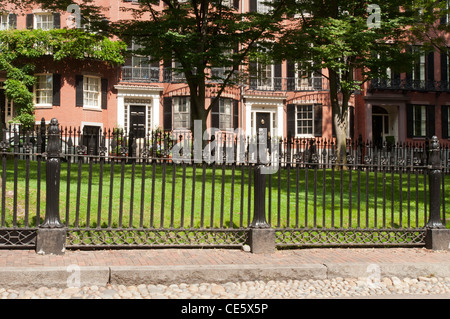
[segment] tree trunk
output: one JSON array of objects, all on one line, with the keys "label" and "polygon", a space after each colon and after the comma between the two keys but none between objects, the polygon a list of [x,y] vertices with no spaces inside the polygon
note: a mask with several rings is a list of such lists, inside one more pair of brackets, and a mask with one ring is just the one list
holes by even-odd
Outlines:
[{"label": "tree trunk", "polygon": [[347,140],[348,118],[348,107],[349,95],[345,92],[342,93],[342,102],[339,101],[338,96],[339,93],[337,75],[335,71],[329,68],[330,99],[332,108],[332,112],[333,124],[336,136],[336,142],[337,162],[345,165],[347,163],[346,144]]}]

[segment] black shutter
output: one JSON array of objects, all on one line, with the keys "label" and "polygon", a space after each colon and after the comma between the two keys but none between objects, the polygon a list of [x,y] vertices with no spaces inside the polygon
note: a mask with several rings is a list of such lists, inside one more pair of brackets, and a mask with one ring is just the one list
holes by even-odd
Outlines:
[{"label": "black shutter", "polygon": [[233,100],[233,129],[235,129],[239,128],[239,101],[237,100]]},{"label": "black shutter", "polygon": [[16,29],[17,27],[17,15],[12,13],[10,13],[8,18],[9,22],[9,28],[12,29]]},{"label": "black shutter", "polygon": [[102,78],[101,81],[101,108],[103,109],[107,109],[108,88],[108,79],[104,78]]},{"label": "black shutter", "polygon": [[163,124],[164,130],[172,130],[172,97],[164,97],[163,100]]},{"label": "black shutter", "polygon": [[406,107],[407,131],[407,136],[408,138],[412,138],[414,137],[413,126],[413,105],[409,104]]},{"label": "black shutter", "polygon": [[354,139],[354,114],[355,116],[354,112],[355,108],[353,107],[349,107],[350,117],[349,121],[350,133],[350,138],[353,139]]},{"label": "black shutter", "polygon": [[233,6],[235,9],[239,9],[239,5],[240,1],[238,0],[233,0]]},{"label": "black shutter", "polygon": [[448,63],[447,54],[443,53],[441,53],[441,76],[441,84],[443,87],[444,88],[448,88],[449,83],[448,78],[449,80],[448,71]]},{"label": "black shutter", "polygon": [[[211,109],[211,128],[214,128],[219,129],[220,127],[220,110],[219,105],[220,99],[218,99]],[[214,97],[211,97],[211,101],[213,101]]]},{"label": "black shutter", "polygon": [[[237,43],[234,45],[233,52],[235,54],[239,54],[239,43]],[[239,64],[235,64],[236,58],[233,62],[233,70],[235,71],[239,70]]]},{"label": "black shutter", "polygon": [[250,62],[249,65],[249,81],[250,81],[249,85],[250,89],[254,89],[253,90],[257,88],[257,63],[255,62]]},{"label": "black shutter", "polygon": [[33,29],[34,15],[35,14],[27,14],[26,19],[26,28],[29,30]]},{"label": "black shutter", "polygon": [[287,61],[286,67],[287,67],[286,73],[287,75],[287,90],[290,91],[294,91],[295,89],[295,63],[290,61]]},{"label": "black shutter", "polygon": [[295,137],[296,133],[296,125],[295,121],[296,115],[295,117],[296,105],[294,104],[288,104],[287,107],[287,135],[291,137]]},{"label": "black shutter", "polygon": [[[440,24],[443,25],[447,24],[447,14],[443,14],[445,15],[441,16],[440,20]],[[443,9],[444,11],[445,13],[445,4]],[[444,2],[447,0],[443,0]]]},{"label": "black shutter", "polygon": [[60,13],[53,13],[53,28],[55,29],[59,29],[61,28],[61,24]]},{"label": "black shutter", "polygon": [[[410,67],[406,73],[406,86],[408,87],[412,87],[413,85],[412,80],[412,76],[413,68],[415,64],[415,58],[410,66]],[[412,53],[412,46],[409,46],[408,49],[407,49],[410,54]]]},{"label": "black shutter", "polygon": [[323,112],[322,111],[323,107],[322,104],[315,104],[314,107],[314,136],[318,137],[322,136],[322,123],[323,115],[322,117]]},{"label": "black shutter", "polygon": [[448,127],[449,127],[448,114],[450,106],[446,105],[442,105],[441,108],[441,119],[442,133],[442,137],[443,139],[447,139],[449,138],[449,134]]},{"label": "black shutter", "polygon": [[172,82],[172,61],[171,57],[168,57],[164,59],[163,64],[163,78],[164,82],[168,83]]},{"label": "black shutter", "polygon": [[61,75],[56,73],[54,73],[53,76],[53,106],[60,106],[60,97],[61,79]]},{"label": "black shutter", "polygon": [[426,64],[427,70],[426,78],[427,82],[427,88],[429,89],[433,89],[434,87],[434,52],[430,52],[429,54],[428,52]]},{"label": "black shutter", "polygon": [[257,10],[257,0],[249,0],[249,12],[256,12]]},{"label": "black shutter", "polygon": [[274,65],[274,75],[273,79],[274,83],[274,89],[277,90],[281,90],[282,88],[282,67],[281,63],[278,63]]},{"label": "black shutter", "polygon": [[83,92],[83,75],[76,75],[75,85],[76,89],[76,106],[81,107],[83,106],[84,93]]},{"label": "black shutter", "polygon": [[429,137],[430,138],[435,135],[435,106],[433,105],[427,105],[426,110],[426,119],[427,129],[426,127],[427,137]]}]

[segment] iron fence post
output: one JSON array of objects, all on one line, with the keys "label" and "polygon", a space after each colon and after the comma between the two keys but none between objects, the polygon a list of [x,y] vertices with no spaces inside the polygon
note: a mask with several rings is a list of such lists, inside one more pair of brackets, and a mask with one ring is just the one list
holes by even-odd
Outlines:
[{"label": "iron fence post", "polygon": [[260,162],[260,157],[259,155],[266,151],[265,147],[267,146],[262,134],[258,134],[257,151],[257,164],[254,169],[254,213],[252,222],[249,227],[250,228],[249,237],[249,244],[253,253],[272,253],[275,249],[275,230],[267,223],[266,214],[265,196],[266,182],[266,174],[264,174],[264,167]]},{"label": "iron fence post", "polygon": [[428,159],[429,193],[430,197],[429,208],[429,219],[426,225],[426,231],[425,240],[426,248],[436,250],[450,250],[450,229],[445,229],[445,225],[442,223],[441,214],[441,190],[442,176],[440,152],[439,141],[437,137],[433,136],[431,139],[429,146]]},{"label": "iron fence post", "polygon": [[60,220],[59,207],[60,179],[61,161],[60,157],[59,124],[57,119],[53,118],[47,131],[48,137],[47,149],[46,172],[46,209],[44,222],[40,225],[37,233],[36,250],[37,254],[64,254],[66,237],[66,230]]},{"label": "iron fence post", "polygon": [[446,227],[442,224],[440,213],[441,203],[441,189],[442,175],[440,155],[439,141],[436,136],[432,136],[429,148],[428,169],[429,182],[430,202],[429,206],[430,210],[429,220],[426,226],[428,228],[438,229]]}]

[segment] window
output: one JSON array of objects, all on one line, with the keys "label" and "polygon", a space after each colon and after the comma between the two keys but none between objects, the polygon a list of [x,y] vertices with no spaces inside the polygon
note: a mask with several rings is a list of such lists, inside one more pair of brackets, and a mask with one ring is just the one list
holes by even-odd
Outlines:
[{"label": "window", "polygon": [[54,27],[53,21],[54,22],[53,14],[49,13],[44,13],[42,14],[36,14],[35,17],[36,29],[49,30],[53,29]]},{"label": "window", "polygon": [[265,64],[259,63],[257,65],[257,83],[258,89],[266,89],[271,90],[273,87],[272,79],[273,73],[273,65],[269,64]]},{"label": "window", "polygon": [[426,106],[422,105],[414,105],[413,108],[413,135],[416,137],[422,137],[426,136],[426,132],[427,114]]},{"label": "window", "polygon": [[449,13],[450,7],[450,0],[446,0],[444,8],[443,8],[445,13],[441,17],[441,24],[448,24],[450,21],[450,11]]},{"label": "window", "polygon": [[100,107],[100,78],[96,77],[86,76],[84,76],[83,83],[83,106],[88,107]]},{"label": "window", "polygon": [[0,14],[0,30],[7,30],[9,28],[8,15],[6,14]]},{"label": "window", "polygon": [[53,101],[53,76],[50,74],[41,74],[36,76],[35,90],[35,103],[37,106],[42,105],[52,105]]},{"label": "window", "polygon": [[260,13],[269,13],[269,12],[272,8],[268,3],[272,2],[270,1],[272,0],[257,0],[257,12]]},{"label": "window", "polygon": [[423,54],[421,54],[416,60],[413,67],[413,80],[416,81],[424,81],[425,79],[425,55]]},{"label": "window", "polygon": [[223,129],[232,128],[231,117],[231,110],[232,100],[230,99],[219,99],[219,129]]},{"label": "window", "polygon": [[314,131],[313,122],[313,105],[297,105],[296,118],[296,134],[299,135],[312,135]]},{"label": "window", "polygon": [[190,98],[188,97],[174,97],[173,100],[174,105],[173,106],[173,128],[176,129],[182,128],[189,129],[190,127]]}]

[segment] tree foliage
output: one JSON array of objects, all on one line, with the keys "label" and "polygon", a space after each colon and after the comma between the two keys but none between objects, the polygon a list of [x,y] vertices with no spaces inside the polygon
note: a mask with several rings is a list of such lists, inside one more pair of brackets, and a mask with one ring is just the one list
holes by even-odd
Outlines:
[{"label": "tree foliage", "polygon": [[[280,59],[302,62],[302,66],[318,71],[327,70],[324,74],[329,80],[330,99],[333,116],[333,124],[337,138],[338,154],[341,161],[345,162],[346,143],[348,123],[349,101],[354,92],[361,89],[364,84],[372,79],[386,77],[387,67],[398,73],[407,71],[411,66],[415,55],[407,48],[418,41],[424,43],[425,35],[431,31],[439,16],[443,14],[442,4],[435,1],[418,0],[410,1],[381,0],[376,2],[380,9],[376,18],[380,23],[375,27],[370,24],[374,12],[368,9],[369,2],[361,0],[339,0],[333,1],[304,0],[289,2],[290,15],[294,17],[283,32],[281,39],[274,44],[272,53]],[[435,44],[442,43],[437,41],[435,33]],[[421,11],[417,8],[426,8]]]},{"label": "tree foliage", "polygon": [[[258,41],[273,39],[279,28],[283,10],[284,1],[277,1],[268,14],[253,13],[242,13],[228,4],[221,0],[189,0],[185,1],[171,0],[163,0],[164,10],[157,10],[155,6],[160,1],[142,0],[139,7],[129,9],[137,19],[130,20],[122,20],[110,24],[110,31],[121,38],[141,45],[142,49],[135,53],[151,56],[154,61],[175,61],[177,66],[173,70],[184,75],[189,88],[191,101],[191,119],[201,119],[205,128],[207,115],[227,87],[239,84],[242,79],[243,73],[239,66],[246,64],[249,53]],[[213,86],[216,88],[214,97],[209,105],[205,105],[206,89]],[[225,72],[219,77],[212,75],[210,70],[215,67],[223,68]]]},{"label": "tree foliage", "polygon": [[104,36],[86,32],[80,29],[55,29],[46,31],[42,30],[10,30],[0,31],[0,71],[6,72],[5,91],[7,98],[13,100],[16,108],[16,115],[15,120],[21,123],[26,127],[31,127],[34,123],[34,117],[33,94],[30,89],[35,81],[34,73],[37,59],[50,55],[54,61],[60,61],[69,58],[83,60],[88,58],[102,61],[112,64],[120,64],[124,62],[123,55],[126,48],[125,42],[113,41]]}]

